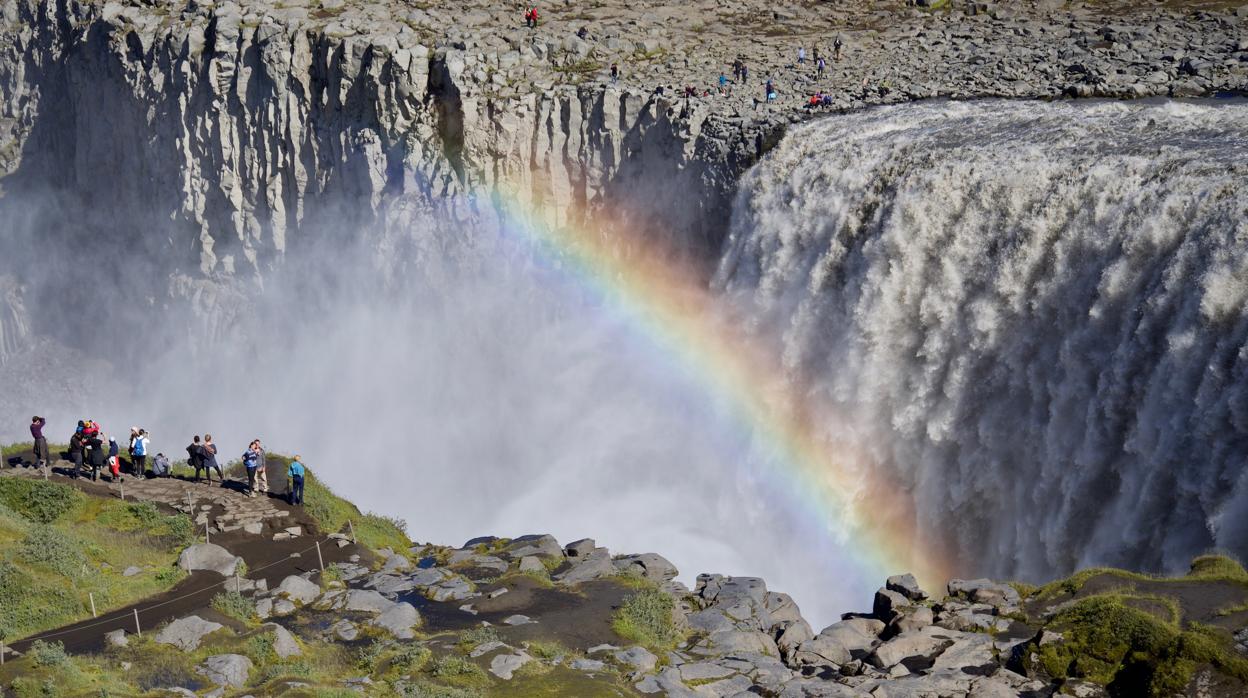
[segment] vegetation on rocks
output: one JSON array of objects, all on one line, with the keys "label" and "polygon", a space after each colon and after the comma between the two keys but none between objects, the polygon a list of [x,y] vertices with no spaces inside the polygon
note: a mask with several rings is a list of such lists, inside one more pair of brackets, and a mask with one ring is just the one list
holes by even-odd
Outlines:
[{"label": "vegetation on rocks", "polygon": [[674,603],[672,597],[652,585],[640,589],[626,598],[613,619],[612,627],[615,632],[627,640],[656,652],[671,650],[682,637],[672,618]]}]

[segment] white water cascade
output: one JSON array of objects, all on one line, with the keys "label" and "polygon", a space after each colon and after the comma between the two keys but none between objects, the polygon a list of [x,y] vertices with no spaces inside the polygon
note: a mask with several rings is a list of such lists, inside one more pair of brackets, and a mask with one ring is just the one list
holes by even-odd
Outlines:
[{"label": "white water cascade", "polygon": [[944,533],[960,573],[1043,579],[1085,564],[1116,564],[1144,570],[1182,570],[1191,557],[1213,547],[1248,555],[1248,103],[1043,103],[989,102],[909,104],[823,120],[795,129],[741,184],[733,224],[715,282],[723,292],[754,307],[758,332],[781,337],[786,364],[816,392],[840,405],[896,488],[896,497],[914,496],[920,527]]}]

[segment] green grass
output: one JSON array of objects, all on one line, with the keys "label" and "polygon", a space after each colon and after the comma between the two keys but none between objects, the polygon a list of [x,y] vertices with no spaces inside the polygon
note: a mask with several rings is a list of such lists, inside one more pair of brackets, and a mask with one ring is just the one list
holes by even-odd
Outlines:
[{"label": "green grass", "polygon": [[491,626],[479,626],[461,632],[456,646],[465,653],[470,652],[478,646],[491,642],[500,640],[500,636],[495,628]]},{"label": "green grass", "polygon": [[[90,617],[90,599],[93,594],[97,612],[103,613],[168,589],[185,575],[172,565],[183,544],[180,534],[185,517],[163,516],[156,508],[87,496],[64,485],[26,478],[0,479],[0,600],[0,627],[5,628],[10,641]],[[122,571],[131,566],[141,568],[138,574],[125,578]]]},{"label": "green grass", "polygon": [[1045,599],[1064,594],[1077,594],[1090,579],[1107,575],[1116,577],[1126,581],[1165,583],[1198,581],[1223,582],[1242,584],[1248,587],[1248,571],[1237,561],[1225,555],[1204,555],[1194,559],[1187,575],[1180,577],[1166,577],[1139,573],[1121,569],[1100,567],[1081,570],[1067,578],[1051,582],[1040,587],[1035,593],[1036,598]]},{"label": "green grass", "polygon": [[638,590],[626,598],[612,620],[612,628],[619,635],[630,642],[641,645],[654,652],[661,654],[674,648],[682,637],[675,625],[672,616],[674,602],[671,597],[653,586]]},{"label": "green grass", "polygon": [[259,622],[254,601],[250,598],[232,590],[219,593],[211,600],[211,607],[224,615],[249,625]]},{"label": "green grass", "polygon": [[[381,516],[372,513],[364,514],[353,504],[335,494],[308,469],[305,478],[305,493],[304,510],[315,520],[321,531],[349,533],[348,520],[352,525],[358,542],[371,549],[389,548],[397,552],[406,552],[412,545],[406,534],[406,524],[400,520]],[[284,464],[290,462],[285,457],[269,454],[268,459],[270,463],[276,460]]]}]

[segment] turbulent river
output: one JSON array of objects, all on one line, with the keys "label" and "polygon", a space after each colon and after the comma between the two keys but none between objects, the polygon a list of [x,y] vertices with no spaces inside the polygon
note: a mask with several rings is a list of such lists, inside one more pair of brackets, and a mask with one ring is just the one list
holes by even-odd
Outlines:
[{"label": "turbulent river", "polygon": [[[1248,555],[1248,110],[1243,103],[1038,103],[990,102],[909,104],[824,119],[795,129],[740,183],[731,229],[710,288],[779,358],[796,386],[838,408],[830,435],[857,443],[894,497],[913,500],[915,524],[962,576],[986,574],[1040,580],[1086,563],[1172,571],[1211,546]],[[414,538],[456,544],[476,535],[550,532],[565,541],[590,535],[617,552],[660,551],[691,577],[702,571],[764,576],[772,589],[791,592],[816,625],[866,605],[879,582],[853,562],[871,542],[838,536],[797,506],[751,447],[751,436],[628,316],[519,240],[498,231],[413,230],[414,245],[378,252],[370,243],[292,241],[287,265],[271,273],[238,313],[216,317],[211,330],[102,278],[130,308],[120,328],[91,326],[96,291],[36,226],[0,222],[6,245],[54,263],[19,267],[33,327],[90,355],[125,356],[128,364],[87,368],[93,381],[108,373],[108,386],[53,375],[38,344],[3,370],[22,414],[48,411],[54,438],[87,414],[119,432],[138,422],[154,430],[157,450],[179,454],[191,434],[215,431],[229,457],[257,435],[282,451],[297,451],[341,492],[369,509],[407,519]],[[134,277],[162,273],[140,250],[115,257]],[[219,307],[214,292],[204,288],[176,313]],[[380,289],[382,279],[402,278],[399,291]],[[0,432],[15,437],[21,424],[10,419]]]}]

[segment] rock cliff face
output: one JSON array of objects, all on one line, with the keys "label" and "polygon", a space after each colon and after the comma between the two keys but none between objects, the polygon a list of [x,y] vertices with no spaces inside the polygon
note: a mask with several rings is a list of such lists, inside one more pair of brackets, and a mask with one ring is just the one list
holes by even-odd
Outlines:
[{"label": "rock cliff face", "polygon": [[[199,280],[260,274],[321,223],[363,225],[377,219],[408,221],[414,212],[443,212],[454,222],[490,220],[490,197],[501,193],[563,225],[584,220],[661,236],[692,257],[710,258],[719,248],[736,179],[801,111],[808,93],[828,88],[835,109],[936,96],[1101,96],[1196,95],[1243,87],[1248,68],[1243,21],[1248,9],[1182,14],[1163,8],[1085,8],[1052,1],[1001,7],[975,2],[941,14],[879,2],[844,8],[704,1],[675,8],[652,2],[553,6],[536,29],[524,28],[513,8],[467,2],[444,6],[304,0],[288,2],[111,2],[7,0],[0,7],[0,173],[9,192],[56,192],[55,215],[37,220],[41,235],[60,234],[77,245],[86,224],[100,241],[156,252],[175,280],[150,292],[203,293]],[[744,60],[752,76],[714,87],[735,56]],[[778,85],[778,103],[758,104],[752,85],[768,78]],[[794,66],[795,45],[813,48],[807,62]],[[844,63],[830,54],[836,37],[845,38]],[[826,73],[813,67],[820,48],[832,61]],[[607,65],[622,63],[622,80],[607,80]],[[677,98],[689,85],[696,98]]]},{"label": "rock cliff face", "polygon": [[52,191],[90,211],[91,224],[113,244],[155,246],[184,278],[244,276],[263,271],[320,221],[365,225],[399,198],[457,221],[489,219],[488,193],[500,192],[547,214],[555,224],[632,210],[627,222],[644,229],[661,216],[664,229],[680,231],[680,244],[695,253],[715,248],[735,176],[752,162],[766,124],[726,124],[704,107],[674,104],[630,90],[555,85],[501,98],[489,95],[482,57],[454,46],[436,47],[404,23],[378,24],[365,36],[308,19],[308,10],[220,4],[213,6],[90,4],[10,0],[3,8],[4,57],[0,58],[0,163],[12,192]]}]

